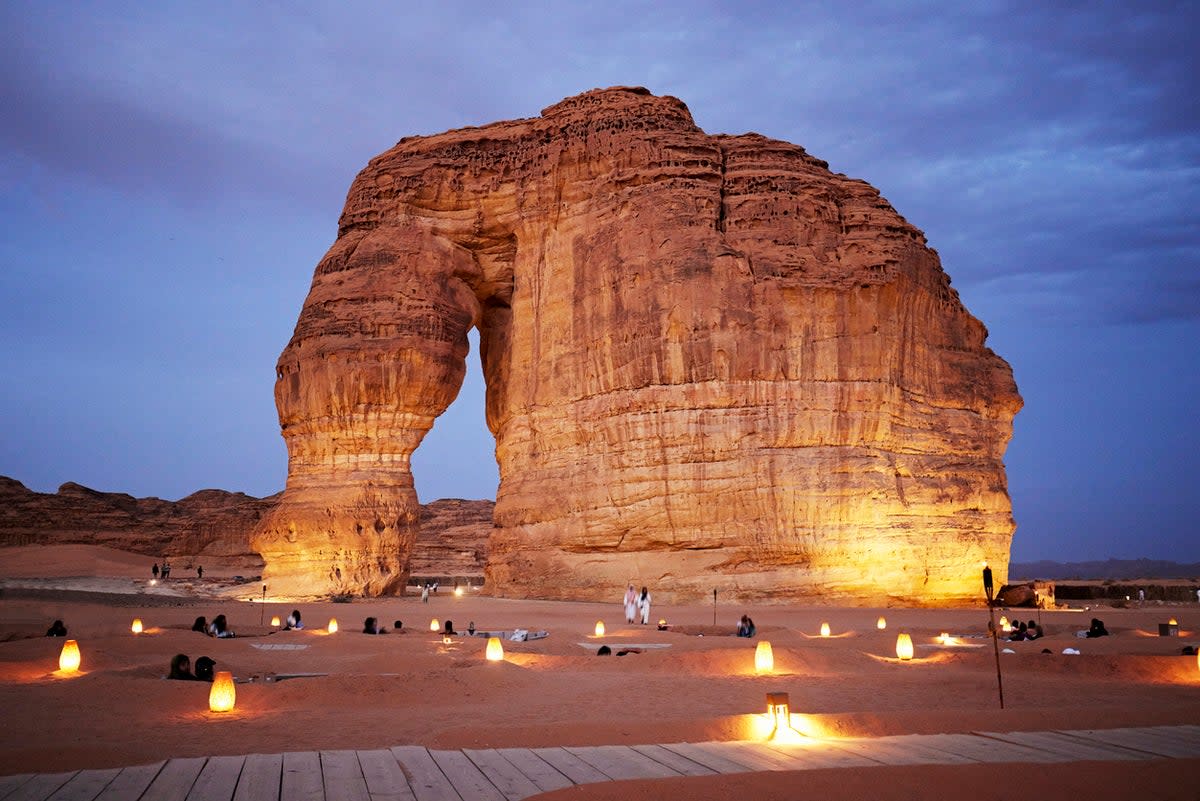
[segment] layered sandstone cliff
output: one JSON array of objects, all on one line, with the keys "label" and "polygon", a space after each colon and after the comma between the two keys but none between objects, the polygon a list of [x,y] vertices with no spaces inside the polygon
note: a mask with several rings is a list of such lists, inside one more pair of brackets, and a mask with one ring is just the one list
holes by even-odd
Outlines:
[{"label": "layered sandstone cliff", "polygon": [[904,220],[869,184],[837,174],[797,146],[754,135],[710,136],[697,128],[683,102],[637,89],[595,90],[548,107],[536,118],[405,139],[367,164],[351,186],[335,243],[320,263],[292,338],[277,363],[276,401],[289,454],[288,487],[253,539],[274,585],[319,583],[335,591],[392,592],[403,582],[418,520],[409,456],[461,387],[469,328],[479,327],[488,412],[501,476],[487,571],[492,592],[503,595],[611,599],[628,581],[654,586],[661,597],[700,598],[715,588],[744,597],[821,597],[853,602],[942,601],[978,596],[978,563],[988,559],[1003,582],[1013,526],[1002,458],[1020,402],[1009,366],[985,346],[986,329],[966,311],[921,232]]}]

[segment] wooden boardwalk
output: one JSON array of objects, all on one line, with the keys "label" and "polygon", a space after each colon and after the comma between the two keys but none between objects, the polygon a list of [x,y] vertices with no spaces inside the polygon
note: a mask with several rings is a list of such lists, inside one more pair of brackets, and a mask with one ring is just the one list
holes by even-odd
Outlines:
[{"label": "wooden boardwalk", "polygon": [[136,767],[0,776],[0,801],[514,801],[572,785],[621,780],[768,771],[896,765],[1140,760],[1200,757],[1200,725],[1118,729],[890,736],[875,738],[811,739],[795,745],[745,741],[623,746],[433,750],[413,745],[366,751],[341,750],[175,759]]}]

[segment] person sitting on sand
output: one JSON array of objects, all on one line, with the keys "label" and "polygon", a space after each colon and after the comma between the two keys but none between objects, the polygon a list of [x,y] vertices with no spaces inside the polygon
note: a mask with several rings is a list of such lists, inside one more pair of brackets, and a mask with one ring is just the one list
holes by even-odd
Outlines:
[{"label": "person sitting on sand", "polygon": [[756,628],[754,623],[748,615],[743,615],[738,624],[736,636],[748,638],[756,636]]},{"label": "person sitting on sand", "polygon": [[474,622],[470,620],[468,628],[468,636],[474,636],[476,631]]},{"label": "person sitting on sand", "polygon": [[612,651],[610,647],[606,645],[604,645],[599,648],[597,652],[597,656],[607,656],[612,654]]},{"label": "person sitting on sand", "polygon": [[167,679],[174,680],[183,680],[194,681],[199,679],[192,673],[190,660],[187,654],[176,654],[171,660]]},{"label": "person sitting on sand", "polygon": [[455,635],[458,633],[454,630],[452,620],[446,620],[444,624],[443,636],[448,636]]},{"label": "person sitting on sand", "polygon": [[1030,620],[1027,625],[1027,640],[1035,640],[1041,638],[1045,634],[1035,620]]},{"label": "person sitting on sand", "polygon": [[200,656],[195,663],[195,678],[202,681],[213,682],[214,670],[216,661],[207,656]]},{"label": "person sitting on sand", "polygon": [[1014,641],[1023,641],[1029,639],[1027,624],[1023,622],[1021,622],[1016,630],[1013,631],[1007,639],[1011,642]]},{"label": "person sitting on sand", "polygon": [[1100,619],[1093,618],[1090,627],[1087,631],[1085,636],[1088,638],[1095,638],[1105,636],[1109,636],[1109,633]]},{"label": "person sitting on sand", "polygon": [[299,609],[293,609],[287,618],[285,622],[284,630],[300,630],[304,628]]},{"label": "person sitting on sand", "polygon": [[395,620],[393,624],[393,630],[399,633],[403,633],[403,624],[401,620]]},{"label": "person sitting on sand", "polygon": [[63,637],[67,636],[67,630],[61,619],[54,621],[47,631],[45,637]]},{"label": "person sitting on sand", "polygon": [[206,617],[202,616],[198,616],[195,620],[191,629],[192,631],[201,633],[208,634],[208,623]]},{"label": "person sitting on sand", "polygon": [[386,634],[388,630],[384,627],[381,627],[378,623],[377,618],[373,617],[367,617],[364,622],[363,634],[375,635]]},{"label": "person sitting on sand", "polygon": [[232,638],[236,636],[234,632],[228,628],[226,617],[223,613],[213,619],[209,626],[209,635],[219,638]]}]

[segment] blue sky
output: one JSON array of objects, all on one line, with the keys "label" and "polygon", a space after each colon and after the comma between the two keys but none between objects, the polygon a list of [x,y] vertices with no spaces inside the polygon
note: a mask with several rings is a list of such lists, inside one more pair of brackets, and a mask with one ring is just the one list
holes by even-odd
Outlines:
[{"label": "blue sky", "polygon": [[[868,180],[929,238],[969,309],[990,328],[990,346],[1011,363],[1025,401],[1006,460],[1018,527],[1013,559],[1166,558],[1200,562],[1193,466],[1200,448],[1196,415],[1200,393],[1200,64],[1192,37],[1200,27],[1200,5],[1192,3],[626,3],[585,4],[141,3],[50,4],[12,1],[0,5],[0,363],[4,377],[0,472],[44,492],[71,480],[102,490],[175,499],[206,486],[268,495],[283,487],[287,465],[272,398],[274,361],[290,336],[317,262],[333,240],[347,187],[366,161],[404,136],[529,116],[564,97],[598,86],[637,85],[680,97],[707,133],[756,132],[802,145],[837,171]],[[413,458],[419,497],[494,497],[497,475],[482,410],[482,381],[473,352],[469,381]]]}]

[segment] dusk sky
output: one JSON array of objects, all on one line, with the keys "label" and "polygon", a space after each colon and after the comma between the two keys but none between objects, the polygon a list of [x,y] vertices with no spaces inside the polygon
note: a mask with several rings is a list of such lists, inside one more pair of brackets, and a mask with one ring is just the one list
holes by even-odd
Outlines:
[{"label": "dusk sky", "polygon": [[[209,486],[267,496],[283,488],[287,464],[272,397],[275,360],[290,337],[318,260],[333,241],[347,189],[360,167],[404,136],[535,115],[564,97],[597,87],[633,85],[681,98],[706,133],[758,133],[799,144],[840,172],[867,180],[925,234],[969,310],[990,329],[989,346],[1012,364],[1024,402],[1006,459],[1016,519],[1013,560],[1157,557],[1200,562],[1196,465],[1200,458],[1200,63],[1198,3],[507,3],[34,3],[0,4],[0,369],[3,373],[0,472],[45,493],[70,480],[101,490],[175,499]],[[492,442],[483,422],[482,380],[474,341],[467,384],[413,458],[419,499],[494,497],[497,479]]]}]

